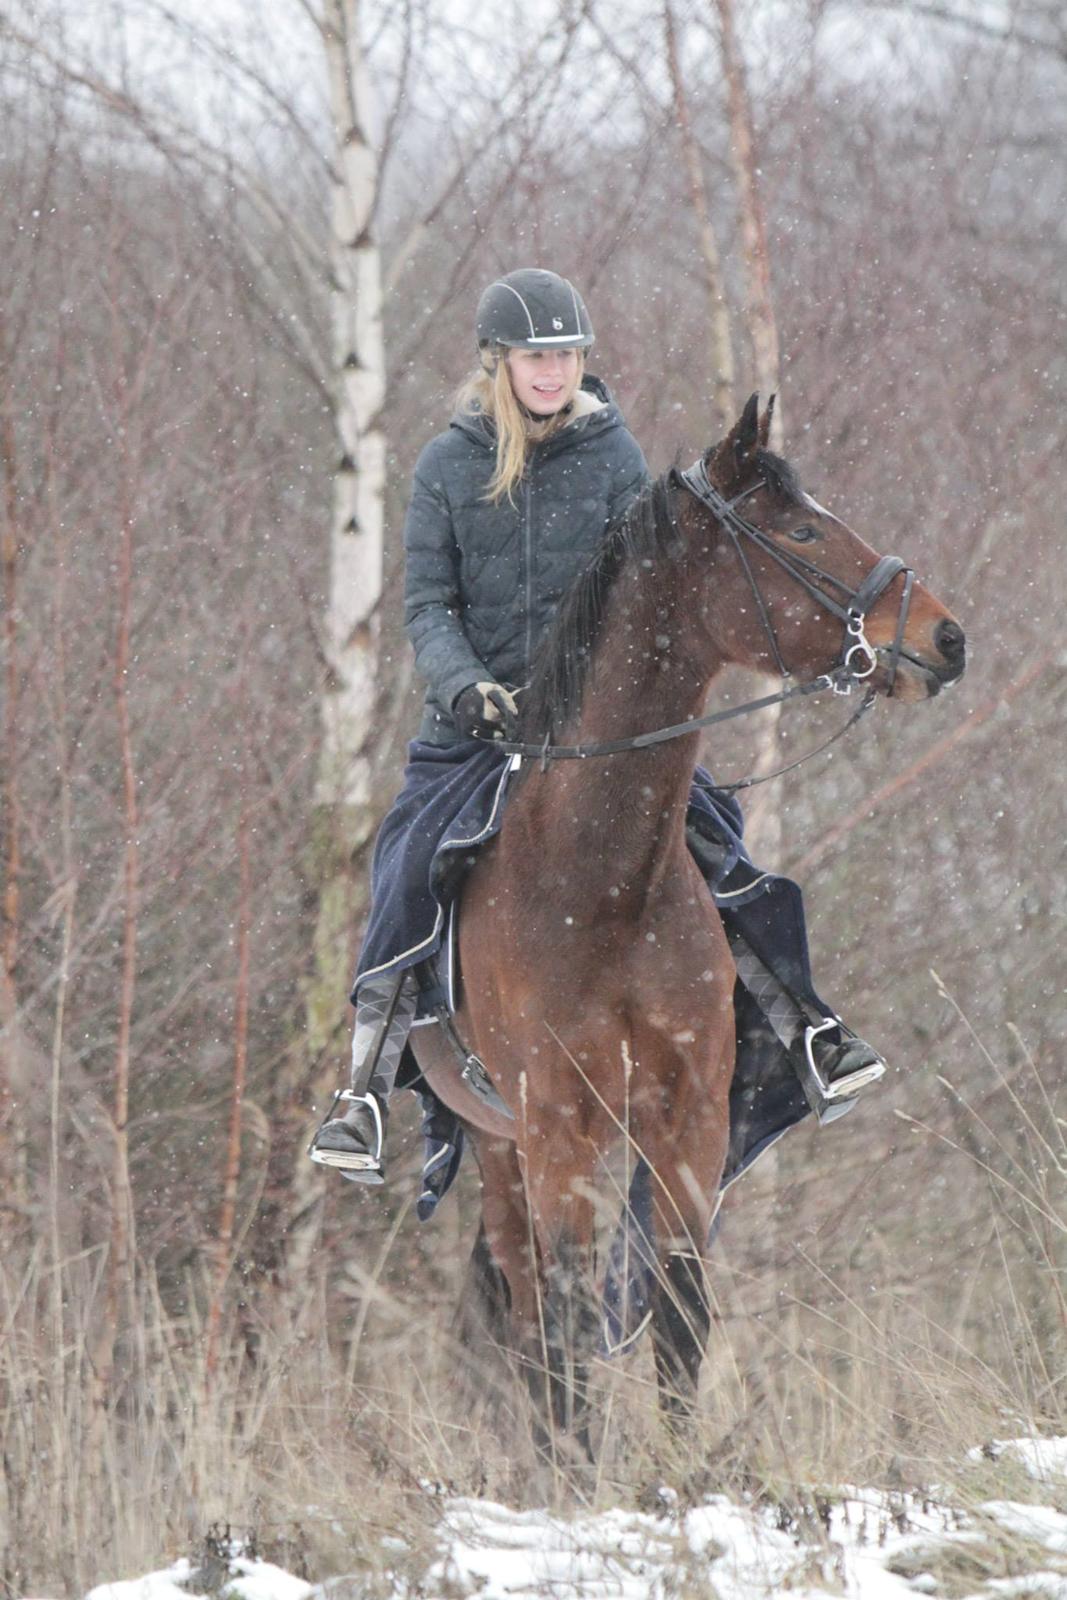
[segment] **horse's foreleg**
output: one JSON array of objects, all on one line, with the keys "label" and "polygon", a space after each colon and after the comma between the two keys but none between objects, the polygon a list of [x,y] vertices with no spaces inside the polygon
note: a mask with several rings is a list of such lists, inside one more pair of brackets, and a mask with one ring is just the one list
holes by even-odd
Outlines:
[{"label": "horse's foreleg", "polygon": [[694,1249],[671,1251],[660,1259],[652,1306],[652,1331],[661,1405],[668,1418],[676,1424],[686,1421],[695,1409],[700,1370],[710,1328],[710,1303],[703,1255]]},{"label": "horse's foreleg", "polygon": [[593,1245],[594,1212],[590,1185],[584,1174],[574,1171],[573,1155],[566,1163],[548,1160],[535,1148],[527,1156],[527,1189],[541,1256],[541,1340],[553,1423],[561,1432],[576,1440],[586,1455],[592,1455],[588,1435],[588,1393],[589,1367],[599,1336],[599,1305],[594,1283]]},{"label": "horse's foreleg", "polygon": [[[652,1203],[658,1272],[652,1299],[652,1327],[661,1405],[675,1423],[691,1415],[695,1407],[700,1371],[710,1328],[711,1314],[705,1259],[708,1237],[715,1210],[728,1136],[727,1074],[723,1071],[716,1080],[684,1065],[681,1070],[664,1071],[659,1081],[672,1083],[669,1105],[661,1105],[659,1117],[645,1115],[640,1132],[641,1151],[652,1164]],[[654,1059],[647,1051],[639,1060]]]},{"label": "horse's foreleg", "polygon": [[522,1176],[514,1144],[479,1134],[471,1136],[482,1179],[482,1224],[472,1257],[467,1283],[472,1302],[461,1313],[461,1327],[480,1335],[501,1352],[528,1361],[530,1351],[539,1343],[540,1311],[538,1284],[539,1261]]},{"label": "horse's foreleg", "polygon": [[552,1261],[545,1272],[545,1331],[552,1385],[551,1392],[553,1418],[559,1430],[575,1438],[587,1454],[591,1454],[588,1432],[588,1398],[589,1364],[596,1347],[599,1330],[599,1316],[593,1281],[592,1252],[566,1235],[557,1240]]},{"label": "horse's foreleg", "polygon": [[510,1287],[506,1276],[492,1255],[483,1217],[468,1265],[454,1323],[454,1333],[463,1350],[470,1355],[476,1373],[488,1354],[506,1352],[510,1346]]},{"label": "horse's foreleg", "polygon": [[[589,1344],[587,1303],[582,1294],[586,1282],[585,1235],[575,1240],[573,1208],[565,1207],[566,1224],[545,1229],[534,1220],[514,1145],[478,1135],[474,1144],[482,1176],[483,1222],[468,1275],[471,1303],[462,1316],[462,1326],[478,1331],[483,1348],[486,1338],[518,1361],[538,1417],[584,1442],[581,1423],[586,1377],[584,1366],[575,1360],[575,1352]],[[548,1449],[551,1437],[539,1425],[536,1430],[539,1445]]]}]

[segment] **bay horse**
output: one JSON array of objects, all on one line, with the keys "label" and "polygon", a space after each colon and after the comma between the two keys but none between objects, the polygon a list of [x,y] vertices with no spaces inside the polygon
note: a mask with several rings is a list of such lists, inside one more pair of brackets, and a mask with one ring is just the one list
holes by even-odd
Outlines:
[{"label": "bay horse", "polygon": [[[600,1326],[591,1291],[598,1187],[608,1153],[624,1137],[652,1169],[654,1247],[659,1270],[650,1313],[661,1401],[670,1416],[690,1414],[710,1323],[705,1255],[727,1149],[728,1101],[735,1053],[734,964],[718,911],[686,845],[686,810],[699,733],[611,757],[525,763],[512,785],[500,834],[476,859],[464,886],[459,939],[463,986],[456,1030],[480,1058],[515,1119],[495,1113],[469,1091],[438,1027],[415,1031],[419,1067],[437,1095],[461,1117],[481,1170],[483,1216],[467,1292],[488,1296],[507,1344],[547,1393],[556,1424],[581,1432],[581,1389]],[[943,605],[894,558],[881,558],[850,528],[804,493],[791,466],[767,450],[772,401],[761,417],[755,395],[726,439],[706,452],[691,474],[668,473],[638,500],[564,598],[524,699],[523,737],[535,743],[569,733],[579,745],[618,740],[699,717],[711,683],[727,664],[803,678],[823,674],[846,662],[876,691],[903,702],[922,702],[963,674],[964,631]]]}]

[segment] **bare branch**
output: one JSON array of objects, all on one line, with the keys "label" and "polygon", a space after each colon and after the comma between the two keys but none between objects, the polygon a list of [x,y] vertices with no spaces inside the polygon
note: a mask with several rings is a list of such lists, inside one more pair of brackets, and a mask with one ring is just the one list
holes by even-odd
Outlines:
[{"label": "bare branch", "polygon": [[1064,12],[1058,5],[1048,13],[1050,22],[1060,21],[1056,37],[1045,37],[1019,25],[1014,19],[1005,27],[1000,27],[973,11],[967,12],[929,0],[865,0],[871,10],[910,15],[918,15],[962,30],[999,46],[1012,45],[1067,63],[1067,29],[1063,26]]}]

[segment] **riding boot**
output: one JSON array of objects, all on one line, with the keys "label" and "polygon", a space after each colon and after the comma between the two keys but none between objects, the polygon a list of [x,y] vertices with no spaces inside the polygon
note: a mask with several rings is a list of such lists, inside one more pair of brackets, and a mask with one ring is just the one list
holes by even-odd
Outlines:
[{"label": "riding boot", "polygon": [[785,1049],[813,1113],[822,1125],[836,1120],[852,1108],[859,1094],[885,1074],[887,1064],[877,1051],[845,1026],[836,1016],[820,1016],[787,989],[735,929],[728,934],[739,979],[749,991]]},{"label": "riding boot", "polygon": [[[326,1119],[315,1134],[308,1152],[314,1162],[338,1169],[348,1180],[377,1185],[384,1181],[384,1148],[389,1100],[415,1012],[418,987],[410,970],[361,985],[358,992],[352,1047],[351,1087],[337,1093]],[[341,1100],[351,1102],[343,1117],[332,1116]]]}]

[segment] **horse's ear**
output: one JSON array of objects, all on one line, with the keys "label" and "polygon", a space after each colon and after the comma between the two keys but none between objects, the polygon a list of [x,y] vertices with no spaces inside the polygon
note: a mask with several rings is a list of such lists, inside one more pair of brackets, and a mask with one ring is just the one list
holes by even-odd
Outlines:
[{"label": "horse's ear", "polygon": [[760,447],[766,449],[769,443],[776,398],[776,394],[772,393],[759,422],[759,439]]},{"label": "horse's ear", "polygon": [[744,477],[755,459],[756,453],[767,442],[763,424],[769,429],[773,400],[762,420],[759,416],[759,395],[755,393],[750,396],[740,417],[725,439],[714,448],[707,459],[706,465],[709,476],[721,492],[729,494]]},{"label": "horse's ear", "polygon": [[762,442],[759,418],[759,393],[753,393],[749,398],[739,420],[730,436],[733,441],[733,451],[736,463],[739,469],[746,465]]}]

